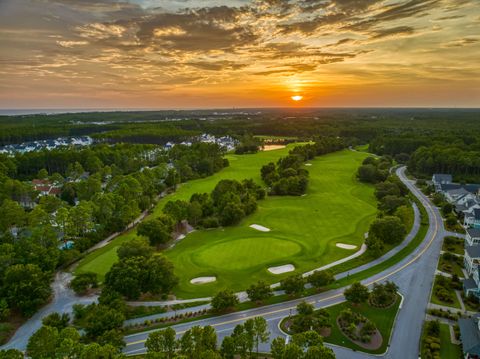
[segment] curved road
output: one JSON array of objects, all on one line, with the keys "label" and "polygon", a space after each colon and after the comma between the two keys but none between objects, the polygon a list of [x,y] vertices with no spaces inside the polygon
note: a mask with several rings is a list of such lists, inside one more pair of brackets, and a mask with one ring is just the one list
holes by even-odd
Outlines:
[{"label": "curved road", "polygon": [[[427,210],[430,226],[424,240],[410,255],[386,270],[371,277],[361,282],[367,285],[388,280],[393,281],[398,285],[405,298],[395,324],[389,350],[381,357],[388,358],[418,358],[419,351],[418,346],[422,325],[424,319],[443,238],[447,233],[444,229],[442,219],[438,209],[431,205],[430,201],[406,178],[403,167],[396,170],[397,174],[415,196],[420,200]],[[270,332],[270,340],[276,337],[285,335],[277,328],[282,319],[295,311],[296,305],[303,300],[310,302],[317,308],[333,305],[344,301],[343,292],[345,288],[341,288],[308,297],[268,306],[257,308],[183,324],[179,324],[171,327],[180,335],[193,326],[198,325],[202,326],[211,325],[216,329],[219,341],[232,332],[235,326],[250,318],[261,316],[267,320]],[[127,354],[136,354],[145,352],[144,343],[151,330],[124,337],[127,345],[124,351]],[[339,359],[370,358],[373,356],[339,347],[331,346]],[[261,345],[260,350],[269,352],[269,343]]]}]

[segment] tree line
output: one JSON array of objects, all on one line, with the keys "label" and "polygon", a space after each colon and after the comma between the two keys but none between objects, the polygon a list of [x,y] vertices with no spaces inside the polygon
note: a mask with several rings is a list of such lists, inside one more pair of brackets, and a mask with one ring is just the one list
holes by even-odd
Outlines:
[{"label": "tree line", "polygon": [[407,187],[395,175],[390,175],[389,170],[393,164],[391,156],[385,156],[377,158],[371,156],[366,158],[358,169],[357,174],[358,180],[375,185],[375,195],[378,202],[378,207],[379,211],[375,220],[371,223],[366,241],[367,249],[372,256],[377,257],[384,253],[386,248],[400,243],[405,237],[407,230],[413,223],[413,215],[411,211],[408,196],[409,192]]}]

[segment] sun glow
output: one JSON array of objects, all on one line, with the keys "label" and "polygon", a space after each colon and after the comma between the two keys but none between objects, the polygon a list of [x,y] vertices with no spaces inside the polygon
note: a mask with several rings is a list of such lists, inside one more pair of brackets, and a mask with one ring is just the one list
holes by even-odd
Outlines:
[{"label": "sun glow", "polygon": [[291,96],[291,98],[292,100],[297,102],[303,99],[303,96],[299,95],[293,95],[295,96]]}]

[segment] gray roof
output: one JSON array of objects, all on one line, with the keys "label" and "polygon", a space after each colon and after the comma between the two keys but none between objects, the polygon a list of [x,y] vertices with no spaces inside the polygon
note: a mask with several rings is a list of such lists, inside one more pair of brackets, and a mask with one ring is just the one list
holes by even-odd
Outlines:
[{"label": "gray roof", "polygon": [[440,182],[452,182],[452,175],[448,174],[433,174],[433,178],[432,176],[433,181]]},{"label": "gray roof", "polygon": [[477,324],[478,318],[469,318],[465,319],[461,317],[458,321],[462,343],[463,348],[463,352],[473,355],[480,355],[480,332]]},{"label": "gray roof", "polygon": [[461,187],[461,188],[454,189],[446,191],[446,193],[450,194],[452,196],[461,196],[461,198],[470,193],[470,192],[465,189],[466,188]]},{"label": "gray roof", "polygon": [[474,217],[476,220],[480,220],[480,209],[474,209]]},{"label": "gray roof", "polygon": [[468,228],[466,231],[471,238],[480,238],[480,228]]},{"label": "gray roof", "polygon": [[473,289],[478,289],[478,285],[476,283],[473,278],[468,278],[464,280],[463,281],[463,286],[464,290]]},{"label": "gray roof", "polygon": [[442,184],[440,185],[441,191],[445,192],[462,188],[471,193],[476,194],[480,189],[480,184],[463,184],[449,183],[447,184]]},{"label": "gray roof", "polygon": [[480,245],[477,245],[473,246],[465,246],[465,250],[468,254],[470,258],[479,258],[480,256]]}]

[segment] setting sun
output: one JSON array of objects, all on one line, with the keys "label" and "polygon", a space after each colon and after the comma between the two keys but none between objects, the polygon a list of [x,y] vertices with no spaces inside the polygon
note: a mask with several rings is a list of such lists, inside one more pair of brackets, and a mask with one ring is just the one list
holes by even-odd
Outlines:
[{"label": "setting sun", "polygon": [[303,96],[299,95],[293,95],[295,96],[291,96],[291,99],[294,101],[299,101],[303,99]]}]

